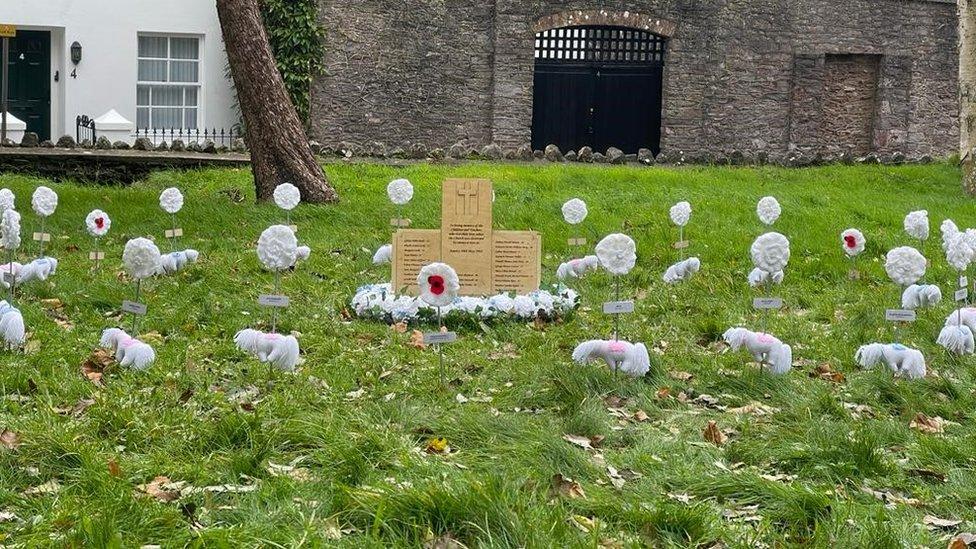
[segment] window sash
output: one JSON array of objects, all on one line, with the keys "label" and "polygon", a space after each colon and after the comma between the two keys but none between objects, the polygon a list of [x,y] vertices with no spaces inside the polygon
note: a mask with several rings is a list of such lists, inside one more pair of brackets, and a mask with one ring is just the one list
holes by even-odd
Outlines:
[{"label": "window sash", "polygon": [[200,122],[200,95],[201,85],[200,62],[201,48],[200,39],[195,37],[155,35],[140,35],[137,54],[138,69],[136,102],[137,128],[146,129],[198,129]]}]

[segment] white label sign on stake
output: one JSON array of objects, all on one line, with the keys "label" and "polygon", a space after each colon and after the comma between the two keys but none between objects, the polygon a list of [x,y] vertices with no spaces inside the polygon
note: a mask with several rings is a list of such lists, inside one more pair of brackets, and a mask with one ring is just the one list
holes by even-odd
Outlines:
[{"label": "white label sign on stake", "polygon": [[126,300],[127,301],[123,301],[122,308],[122,312],[130,313],[135,315],[142,316],[146,315],[147,311],[147,306],[143,304]]},{"label": "white label sign on stake", "polygon": [[917,316],[915,310],[908,310],[888,309],[885,313],[885,317],[887,321],[898,322],[914,322]]},{"label": "white label sign on stake", "polygon": [[288,307],[290,303],[288,296],[280,295],[260,295],[258,301],[259,305],[267,307],[284,308]]},{"label": "white label sign on stake", "polygon": [[97,261],[104,260],[105,258],[105,253],[103,252],[90,252],[89,255],[89,259],[93,261]]},{"label": "white label sign on stake", "polygon": [[959,277],[959,287],[967,287],[968,285],[968,277],[964,275],[963,275]]},{"label": "white label sign on stake", "polygon": [[612,315],[633,313],[635,309],[634,301],[617,301],[615,302],[610,302],[604,303],[603,309],[603,313]]},{"label": "white label sign on stake", "polygon": [[49,233],[45,233],[35,232],[33,235],[33,240],[40,242],[51,242],[51,236]]},{"label": "white label sign on stake", "polygon": [[963,288],[956,291],[954,295],[955,299],[957,302],[961,301],[965,301],[968,297],[968,288]]},{"label": "white label sign on stake", "polygon": [[782,298],[767,297],[769,298],[755,298],[753,301],[753,305],[754,309],[767,310],[777,310],[783,308],[783,302]]},{"label": "white label sign on stake", "polygon": [[425,333],[423,340],[425,344],[446,344],[453,343],[457,340],[457,336],[455,332],[432,332],[430,333]]},{"label": "white label sign on stake", "polygon": [[411,219],[397,219],[395,218],[390,220],[390,225],[394,227],[403,228],[409,227],[411,223]]},{"label": "white label sign on stake", "polygon": [[568,245],[571,246],[584,246],[588,243],[586,238],[572,238],[568,240]]},{"label": "white label sign on stake", "polygon": [[675,242],[673,245],[674,249],[685,249],[689,247],[690,245],[690,241],[686,240],[682,240],[682,241]]},{"label": "white label sign on stake", "polygon": [[165,237],[167,238],[182,237],[184,233],[183,234],[183,229],[179,228],[174,229],[170,229],[165,231]]}]

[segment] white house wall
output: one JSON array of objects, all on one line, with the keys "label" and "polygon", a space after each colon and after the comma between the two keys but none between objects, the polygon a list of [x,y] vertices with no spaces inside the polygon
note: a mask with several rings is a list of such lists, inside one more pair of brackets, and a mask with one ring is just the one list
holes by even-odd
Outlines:
[{"label": "white house wall", "polygon": [[[201,38],[200,74],[201,78],[199,128],[229,128],[240,119],[235,110],[232,83],[226,75],[226,60],[214,1],[207,0],[0,0],[0,23],[15,24],[20,30],[51,30],[51,134],[53,139],[65,134],[75,135],[75,116],[86,115],[95,118],[113,108],[134,123],[136,119],[137,48],[139,34],[189,35]],[[82,45],[83,57],[77,66],[72,65],[70,47],[76,41]],[[58,82],[53,81],[56,71],[61,75]],[[69,76],[74,69],[78,72],[75,78]]]}]

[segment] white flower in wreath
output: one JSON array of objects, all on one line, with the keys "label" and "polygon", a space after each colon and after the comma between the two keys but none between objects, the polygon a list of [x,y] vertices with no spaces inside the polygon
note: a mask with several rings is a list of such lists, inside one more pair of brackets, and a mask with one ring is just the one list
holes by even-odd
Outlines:
[{"label": "white flower in wreath", "polygon": [[535,317],[537,312],[536,301],[526,295],[519,295],[514,298],[513,303],[513,312],[517,317],[526,319]]},{"label": "white flower in wreath", "polygon": [[0,213],[15,208],[15,195],[10,189],[4,188],[0,190]]},{"label": "white flower in wreath", "polygon": [[162,209],[166,212],[174,215],[182,209],[184,202],[184,198],[180,190],[174,187],[172,187],[164,190],[160,195],[159,202]]},{"label": "white flower in wreath", "polygon": [[911,212],[907,214],[904,220],[904,230],[912,237],[923,241],[928,238],[930,229],[929,225],[928,214],[926,210],[920,210]]},{"label": "white flower in wreath", "polygon": [[916,249],[912,247],[904,246],[890,250],[886,257],[885,269],[892,281],[902,286],[908,286],[916,282],[923,277],[926,271],[927,263],[926,258]]},{"label": "white flower in wreath", "polygon": [[669,213],[672,221],[676,226],[683,227],[689,222],[692,211],[691,205],[686,201],[681,201],[672,206]]},{"label": "white flower in wreath", "polygon": [[775,232],[770,232],[759,236],[754,242],[751,247],[751,255],[755,267],[767,273],[777,273],[784,270],[790,258],[790,247],[789,240],[782,234]]},{"label": "white flower in wreath", "polygon": [[88,214],[85,221],[87,230],[94,237],[101,237],[107,234],[111,226],[111,221],[108,215],[104,212],[98,209],[96,209]]},{"label": "white flower in wreath", "polygon": [[769,196],[761,198],[757,205],[757,215],[763,224],[770,226],[781,216],[781,207],[776,198]]},{"label": "white flower in wreath", "polygon": [[950,238],[946,251],[947,262],[958,271],[963,271],[967,269],[969,265],[973,260],[976,253],[969,244],[963,233],[958,233]]},{"label": "white flower in wreath", "polygon": [[20,226],[21,215],[14,209],[10,209],[3,211],[0,220],[0,247],[8,251],[14,251],[18,249],[21,243]]},{"label": "white flower in wreath", "polygon": [[35,213],[42,217],[49,217],[55,212],[58,205],[58,196],[55,191],[45,186],[39,186],[32,195],[32,207]]},{"label": "white flower in wreath", "polygon": [[296,186],[290,183],[284,183],[277,186],[273,193],[273,197],[274,201],[279,208],[290,211],[297,207],[301,200],[300,191]]},{"label": "white flower in wreath", "polygon": [[850,228],[841,233],[841,241],[844,252],[850,257],[854,257],[862,253],[865,248],[866,239],[859,229]]},{"label": "white flower in wreath", "polygon": [[460,289],[459,279],[455,270],[447,264],[441,263],[432,263],[423,267],[418,275],[417,281],[420,292],[420,298],[429,305],[436,307],[443,307],[451,304],[457,296]]},{"label": "white flower in wreath", "polygon": [[610,273],[616,275],[626,275],[636,265],[636,245],[633,239],[623,234],[616,233],[607,236],[598,243],[595,251],[601,265]]},{"label": "white flower in wreath", "polygon": [[562,212],[564,219],[568,224],[577,225],[584,221],[588,214],[588,209],[586,203],[582,200],[578,198],[574,198],[564,203],[562,207]]},{"label": "white flower in wreath", "polygon": [[158,272],[161,261],[161,255],[157,246],[149,239],[140,237],[128,241],[125,246],[122,259],[127,272],[135,279],[140,280],[152,276]]},{"label": "white flower in wreath", "polygon": [[393,204],[402,206],[408,203],[412,199],[414,192],[413,185],[406,179],[395,179],[388,184],[387,189],[387,193],[389,198]]},{"label": "white flower in wreath", "polygon": [[294,232],[288,227],[284,225],[273,225],[264,230],[260,236],[257,246],[257,255],[262,264],[270,271],[281,271],[289,268],[296,263],[299,253],[297,239]]}]

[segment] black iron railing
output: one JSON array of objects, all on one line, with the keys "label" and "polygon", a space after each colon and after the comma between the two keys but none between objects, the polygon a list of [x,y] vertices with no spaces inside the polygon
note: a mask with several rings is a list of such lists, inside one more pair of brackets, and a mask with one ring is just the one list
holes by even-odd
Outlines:
[{"label": "black iron railing", "polygon": [[97,137],[95,120],[86,115],[81,115],[76,117],[76,140],[79,144],[88,139],[91,143],[95,143]]},{"label": "black iron railing", "polygon": [[232,129],[228,130],[213,128],[196,129],[156,128],[142,128],[136,130],[134,136],[138,138],[148,138],[155,146],[162,142],[171,143],[175,140],[180,140],[187,144],[192,143],[203,143],[207,141],[213,141],[216,146],[232,147],[234,139],[241,137],[240,133]]}]

